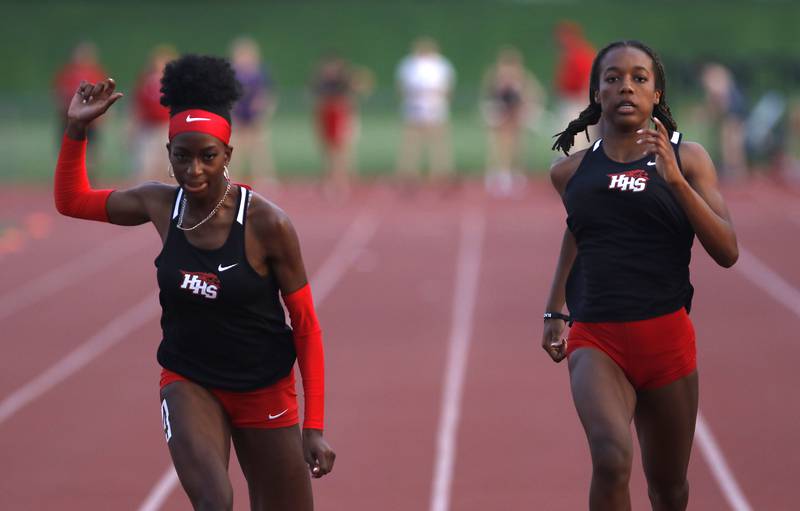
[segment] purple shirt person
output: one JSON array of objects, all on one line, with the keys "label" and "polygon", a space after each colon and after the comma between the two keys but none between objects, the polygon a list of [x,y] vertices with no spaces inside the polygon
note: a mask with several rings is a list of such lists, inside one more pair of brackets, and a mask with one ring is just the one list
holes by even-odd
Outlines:
[{"label": "purple shirt person", "polygon": [[242,87],[242,96],[233,107],[232,114],[238,159],[242,164],[241,175],[254,178],[261,175],[266,181],[266,185],[274,188],[277,184],[277,179],[270,149],[269,138],[269,119],[274,111],[273,81],[261,61],[258,44],[252,38],[240,38],[233,42],[231,53],[233,68]]}]

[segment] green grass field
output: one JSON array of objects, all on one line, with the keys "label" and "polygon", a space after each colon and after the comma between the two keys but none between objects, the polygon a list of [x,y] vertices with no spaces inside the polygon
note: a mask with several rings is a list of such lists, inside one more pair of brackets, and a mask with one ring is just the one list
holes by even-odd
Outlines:
[{"label": "green grass field", "polygon": [[[57,154],[57,144],[60,140],[54,120],[49,122],[33,118],[20,117],[11,123],[0,123],[0,150],[7,164],[0,168],[0,181],[22,181],[45,182],[51,178]],[[272,123],[271,141],[277,169],[281,177],[319,175],[321,160],[310,113],[306,115],[278,112]],[[368,114],[362,117],[357,152],[359,174],[366,176],[386,174],[393,171],[402,132],[402,126],[398,115],[389,112]],[[456,169],[463,174],[475,174],[483,171],[486,154],[486,130],[477,109],[473,112],[457,114],[453,117],[452,138]],[[115,115],[105,125],[98,144],[101,163],[98,174],[101,179],[118,180],[132,173],[132,157],[126,145],[123,115]],[[536,131],[525,131],[525,165],[530,173],[544,172],[557,154],[550,149],[552,142],[551,135],[561,128],[545,117]],[[699,124],[680,126],[688,137],[694,140],[705,141],[704,127]],[[236,172],[236,157],[235,152],[231,170]],[[163,172],[167,173],[166,153]]]},{"label": "green grass field", "polygon": [[[572,19],[584,25],[587,37],[598,47],[618,38],[639,38],[655,48],[666,62],[671,103],[681,127],[691,138],[704,140],[702,124],[684,114],[701,98],[696,74],[699,64],[711,58],[733,66],[752,99],[771,87],[790,95],[800,88],[800,76],[795,69],[800,57],[800,38],[795,37],[800,2],[785,0],[723,0],[652,2],[625,0],[419,0],[405,1],[363,0],[231,1],[222,6],[212,0],[121,3],[83,1],[3,1],[4,19],[11,20],[0,34],[0,57],[7,71],[0,75],[0,148],[5,164],[0,171],[0,181],[48,180],[55,160],[57,136],[50,90],[52,76],[78,40],[94,40],[107,71],[116,78],[121,90],[129,91],[151,48],[167,41],[182,51],[226,55],[231,40],[244,33],[258,40],[276,81],[281,103],[273,125],[273,147],[279,171],[284,174],[314,174],[320,169],[319,153],[311,124],[311,109],[306,87],[314,65],[322,53],[332,49],[371,69],[376,75],[376,92],[362,104],[363,118],[357,165],[367,175],[393,169],[401,129],[393,81],[395,68],[414,38],[425,33],[438,39],[444,54],[452,61],[458,77],[453,106],[453,142],[457,167],[465,173],[483,170],[486,144],[483,124],[478,113],[480,78],[501,45],[514,44],[524,53],[527,64],[545,86],[551,85],[556,51],[551,30],[561,19]],[[123,122],[126,108],[118,108],[100,144],[104,177],[118,178],[128,174],[131,159],[124,145]],[[554,155],[549,149],[551,134],[564,128],[545,122],[536,133],[527,133],[526,166],[536,172],[547,168]]]},{"label": "green grass field", "polygon": [[[21,117],[12,123],[0,123],[0,151],[8,163],[0,169],[0,181],[42,181],[50,179],[57,154],[57,128],[55,123]],[[276,165],[281,175],[317,175],[321,166],[320,154],[310,115],[279,114],[273,119],[271,139]],[[391,114],[372,114],[362,118],[357,150],[359,172],[364,175],[384,174],[393,169],[402,130],[399,116]],[[456,167],[463,172],[474,172],[482,170],[485,156],[486,136],[481,120],[476,113],[455,116],[452,135]],[[104,178],[118,179],[133,171],[130,167],[132,159],[126,145],[123,119],[117,115],[104,126],[98,143],[101,166],[99,175]],[[545,134],[527,132],[526,137],[526,165],[532,169],[545,169],[554,154],[549,149],[549,140]],[[163,172],[167,172],[166,153]],[[236,169],[235,153],[232,170]]]}]

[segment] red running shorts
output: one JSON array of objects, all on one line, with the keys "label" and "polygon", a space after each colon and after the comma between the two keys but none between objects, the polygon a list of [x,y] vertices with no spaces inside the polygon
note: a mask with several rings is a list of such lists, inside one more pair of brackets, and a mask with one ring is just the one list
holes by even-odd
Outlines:
[{"label": "red running shorts", "polygon": [[659,388],[687,376],[696,369],[696,356],[695,333],[692,323],[685,309],[682,308],[675,312],[646,320],[626,322],[575,322],[569,333],[567,344],[567,356],[582,348],[591,348],[600,350],[610,357],[624,372],[635,389],[640,390]]},{"label": "red running shorts", "polygon": [[[256,428],[269,429],[293,426],[299,423],[298,406],[295,385],[294,370],[289,375],[270,386],[253,391],[243,392],[236,392],[207,388],[220,402],[227,414],[233,427],[240,428]],[[162,369],[160,381],[161,389],[175,381],[192,381],[167,369]],[[165,411],[162,401],[162,415]]]},{"label": "red running shorts", "polygon": [[320,106],[317,113],[317,117],[319,133],[324,143],[330,147],[340,147],[345,144],[349,137],[351,132],[351,108],[346,100],[336,99],[331,99],[323,102]]}]

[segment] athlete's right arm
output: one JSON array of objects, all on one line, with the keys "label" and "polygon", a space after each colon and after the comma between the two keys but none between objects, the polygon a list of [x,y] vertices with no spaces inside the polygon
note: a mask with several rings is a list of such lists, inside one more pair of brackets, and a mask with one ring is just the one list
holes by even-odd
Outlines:
[{"label": "athlete's right arm", "polygon": [[[569,229],[565,228],[556,269],[544,311],[551,312],[561,312],[566,302],[566,283],[575,260],[577,252],[575,238]],[[565,327],[565,320],[552,318],[544,320],[544,327],[542,339],[542,347],[555,362],[560,362],[566,355],[566,344],[562,338],[562,334]]]},{"label": "athlete's right arm", "polygon": [[[544,311],[553,312],[561,312],[566,302],[566,283],[577,253],[575,238],[569,229],[565,228],[556,269]],[[559,362],[566,357],[566,344],[561,337],[566,323],[560,319],[546,319],[543,326],[542,347],[555,362]],[[579,152],[554,163],[550,171],[550,175],[553,186],[562,198],[567,184],[576,170],[583,156],[583,152]]]},{"label": "athlete's right arm", "polygon": [[115,82],[109,78],[96,84],[82,82],[71,102],[67,115],[67,126],[64,136],[55,173],[54,186],[54,194],[56,207],[59,212],[67,216],[108,222],[123,225],[136,225],[150,221],[157,206],[169,203],[174,187],[159,183],[147,183],[128,190],[95,190],[90,187],[86,171],[86,152],[88,127],[91,122],[105,113],[112,104],[122,97],[121,93],[115,91]]}]

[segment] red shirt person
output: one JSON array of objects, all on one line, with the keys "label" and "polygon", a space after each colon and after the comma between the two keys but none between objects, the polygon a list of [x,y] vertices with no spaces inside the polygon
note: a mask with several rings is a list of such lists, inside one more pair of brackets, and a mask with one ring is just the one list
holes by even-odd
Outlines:
[{"label": "red shirt person", "polygon": [[167,133],[170,116],[169,111],[161,102],[161,80],[166,64],[178,56],[176,51],[169,45],[160,45],[153,50],[146,66],[138,77],[134,93],[131,123],[131,141],[133,141],[134,171],[142,180],[169,180],[163,148]]},{"label": "red shirt person", "polygon": [[[562,125],[577,117],[580,111],[584,108],[587,101],[592,64],[595,56],[595,48],[584,38],[581,27],[577,23],[570,21],[562,21],[555,27],[555,37],[560,50],[557,65],[555,79],[555,87],[558,100],[558,117]],[[577,137],[575,151],[584,148],[588,143],[585,137]],[[590,138],[595,138],[590,132]]]},{"label": "red shirt person", "polygon": [[74,48],[69,61],[59,69],[54,78],[54,91],[60,118],[63,125],[66,121],[66,113],[72,99],[81,82],[86,81],[92,83],[100,82],[108,76],[98,62],[96,48],[92,42],[81,42]]}]

